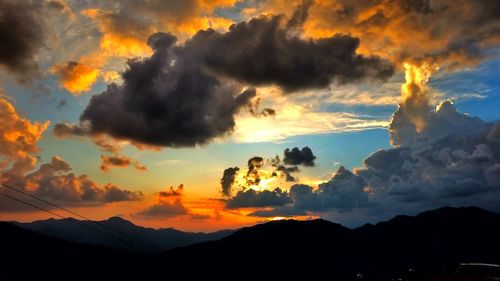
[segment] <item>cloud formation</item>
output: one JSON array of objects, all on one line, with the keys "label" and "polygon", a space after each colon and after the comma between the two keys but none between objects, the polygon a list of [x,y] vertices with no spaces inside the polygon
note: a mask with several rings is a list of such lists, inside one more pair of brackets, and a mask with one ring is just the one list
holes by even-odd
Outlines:
[{"label": "cloud formation", "polygon": [[[318,0],[310,7],[308,20],[304,24],[304,32],[307,36],[315,38],[324,38],[340,32],[350,34],[361,39],[360,52],[367,54],[376,54],[399,64],[406,61],[416,62],[429,61],[450,67],[469,65],[477,62],[486,56],[489,48],[496,45],[500,36],[500,20],[497,15],[500,11],[500,4],[495,1],[481,0],[477,1],[465,0],[451,1],[441,0],[432,1],[426,0],[381,0],[377,1],[351,0]],[[264,10],[277,10],[289,9],[288,14],[292,14],[292,4],[284,5],[284,1],[276,0],[262,6]]]},{"label": "cloud formation", "polygon": [[60,83],[65,89],[74,94],[80,94],[89,91],[97,79],[99,75],[99,70],[83,63],[74,61],[71,61],[64,64],[59,64],[55,65],[51,68],[51,72],[56,75],[58,75],[60,79]]},{"label": "cloud formation", "polygon": [[25,119],[21,116],[19,114],[11,103],[4,98],[0,96],[0,160],[4,157],[9,160],[21,159],[38,152],[38,148],[37,145],[44,132],[48,127],[50,123],[49,121],[43,123],[35,122]]},{"label": "cloud formation", "polygon": [[170,189],[167,191],[165,191],[159,192],[158,196],[165,198],[169,197],[173,197],[182,196],[183,194],[184,186],[185,185],[181,184],[174,189],[171,185]]},{"label": "cloud formation", "polygon": [[[238,201],[245,200],[245,198],[255,198],[261,195],[254,193],[255,189],[259,190],[267,187],[267,182],[272,182],[279,178],[284,178],[286,182],[294,182],[299,179],[291,174],[301,172],[296,165],[313,166],[315,157],[309,147],[305,147],[301,150],[296,147],[291,150],[287,148],[284,152],[284,156],[288,163],[284,161],[277,155],[267,160],[260,156],[251,157],[247,162],[247,169],[241,169],[238,167],[230,167],[224,170],[223,175],[220,181],[221,185],[221,192],[224,197],[232,197],[233,187],[236,185],[239,189],[237,193]],[[286,196],[286,192],[282,192],[282,189],[273,190],[273,194],[278,192],[280,196]],[[265,194],[267,199],[274,194],[269,195]],[[293,164],[292,166],[287,166],[287,164]],[[246,193],[250,190],[254,190],[249,193]],[[253,201],[258,201],[258,198]]]},{"label": "cloud formation", "polygon": [[[125,139],[150,145],[179,147],[204,144],[216,137],[222,136],[232,131],[234,126],[234,115],[242,108],[246,107],[255,95],[255,91],[244,91],[239,94],[229,85],[222,83],[215,77],[207,73],[197,65],[196,60],[187,54],[173,54],[176,38],[170,34],[158,33],[150,36],[149,45],[156,51],[151,57],[143,60],[132,60],[128,62],[129,68],[122,75],[124,81],[122,85],[110,84],[106,91],[93,97],[81,117],[82,126],[65,126],[63,130],[77,135],[88,134],[107,134],[118,139]],[[62,125],[55,130],[62,131]]]},{"label": "cloud formation", "polygon": [[86,4],[82,11],[84,15],[97,22],[102,36],[100,44],[101,52],[116,56],[132,57],[149,55],[151,51],[145,43],[150,34],[166,30],[171,32],[176,31],[181,34],[191,35],[201,29],[211,28],[220,29],[226,29],[232,22],[231,20],[210,14],[215,8],[232,6],[237,2],[233,0],[219,0],[213,1],[193,0],[144,1],[132,0],[124,0],[118,4],[111,2],[90,2]]},{"label": "cloud formation", "polygon": [[[213,29],[201,30],[183,44],[176,45],[176,36],[164,33],[156,33],[149,37],[148,46],[154,51],[150,58],[129,60],[127,69],[122,73],[122,85],[110,84],[106,91],[93,97],[80,118],[81,125],[73,129],[78,136],[86,128],[88,135],[107,134],[115,138],[129,140],[150,145],[176,147],[193,146],[207,143],[213,139],[231,133],[235,126],[234,116],[242,109],[246,109],[256,116],[274,116],[277,112],[269,107],[258,112],[259,101],[253,88],[241,91],[241,84],[266,85],[277,85],[289,92],[309,88],[324,88],[334,82],[345,83],[369,79],[386,79],[395,72],[392,64],[378,57],[360,55],[356,53],[359,40],[346,35],[336,35],[326,39],[308,40],[293,34],[294,24],[286,24],[282,15],[268,17],[264,16],[231,26],[228,32],[222,33]],[[115,114],[109,115],[111,109]]]},{"label": "cloud formation", "polygon": [[41,75],[40,68],[36,60],[37,53],[44,45],[46,35],[46,24],[41,11],[44,9],[44,3],[36,1],[16,1],[2,0],[0,3],[0,37],[3,41],[0,45],[0,63],[6,70],[15,75],[21,83],[25,83]]},{"label": "cloud formation", "polygon": [[275,189],[271,191],[267,190],[260,191],[256,191],[253,189],[249,189],[245,191],[240,191],[233,197],[226,201],[226,208],[231,209],[244,208],[249,207],[253,208],[272,207],[281,206],[292,202],[288,196],[288,194],[279,188],[275,188]]},{"label": "cloud formation", "polygon": [[451,205],[472,204],[492,209],[492,201],[499,197],[499,186],[494,179],[495,170],[500,156],[497,142],[487,137],[495,132],[496,125],[484,122],[479,118],[460,113],[450,101],[444,101],[433,110],[427,113],[423,118],[426,126],[417,132],[413,130],[406,130],[413,125],[404,114],[394,114],[393,123],[399,126],[392,126],[391,136],[398,136],[395,149],[381,150],[373,154],[364,161],[364,167],[358,170],[357,174],[363,177],[374,192],[398,202],[450,204]]},{"label": "cloud formation", "polygon": [[301,149],[297,148],[299,147],[295,147],[292,149],[288,149],[290,148],[285,149],[284,154],[283,162],[288,165],[301,165],[313,167],[315,165],[314,161],[316,158],[310,148],[306,146]]},{"label": "cloud formation", "polygon": [[297,181],[297,178],[292,175],[292,173],[299,172],[299,170],[297,166],[292,166],[288,167],[283,165],[277,165],[276,167],[276,171],[273,173],[277,176],[278,176],[278,172],[282,172],[285,177],[287,182],[293,182]]},{"label": "cloud formation", "polygon": [[137,218],[138,217],[145,219],[153,219],[173,217],[181,215],[187,215],[188,211],[185,207],[180,199],[177,199],[171,202],[167,201],[161,201],[138,212],[134,214]]},{"label": "cloud formation", "polygon": [[367,208],[376,206],[376,203],[371,201],[368,194],[365,189],[366,183],[363,179],[341,166],[336,172],[332,179],[319,185],[317,189],[307,185],[301,184],[294,185],[282,196],[287,198],[287,204],[276,208],[265,210],[257,210],[250,214],[253,216],[287,216],[306,215],[325,212],[333,210],[340,212],[348,212],[358,208]]},{"label": "cloud formation", "polygon": [[107,172],[113,167],[119,167],[124,168],[133,165],[137,171],[147,171],[147,168],[141,164],[138,160],[134,160],[126,156],[119,155],[115,155],[111,156],[101,155],[101,165],[100,167],[102,171]]},{"label": "cloud formation", "polygon": [[143,219],[162,219],[174,217],[179,216],[189,216],[193,219],[206,219],[210,217],[206,215],[192,212],[192,210],[186,207],[184,201],[185,201],[184,194],[184,186],[185,185],[181,184],[175,188],[171,186],[167,191],[163,191],[159,192],[155,195],[157,202],[131,215],[138,218]]},{"label": "cloud formation", "polygon": [[265,163],[265,161],[263,157],[258,156],[254,156],[247,161],[248,170],[246,175],[245,178],[246,181],[248,186],[255,185],[259,185],[261,178],[259,173],[259,169],[263,167]]},{"label": "cloud formation", "polygon": [[0,177],[2,182],[31,194],[65,206],[80,206],[99,205],[112,202],[131,201],[141,200],[143,196],[141,192],[131,191],[122,189],[112,184],[99,185],[86,175],[76,175],[72,173],[70,165],[60,157],[56,156],[52,158],[50,163],[45,163],[35,170],[36,159],[32,157],[28,156],[15,161],[10,168],[3,171]]},{"label": "cloud formation", "polygon": [[[127,0],[102,2],[96,1],[75,2],[69,3],[71,7],[62,4],[63,9],[70,10],[71,18],[69,24],[77,23],[86,26],[86,36],[92,36],[93,44],[83,52],[69,52],[70,60],[56,63],[50,70],[60,77],[60,86],[72,93],[78,95],[89,91],[99,78],[107,82],[115,81],[118,76],[116,72],[123,69],[117,65],[118,60],[121,64],[125,59],[137,57],[146,57],[152,55],[152,49],[147,45],[147,40],[150,35],[160,31],[168,31],[184,38],[188,37],[201,29],[212,28],[225,30],[232,24],[232,20],[212,14],[215,8],[232,6],[237,2],[230,0],[214,1],[192,0],[144,1]],[[80,32],[76,29],[71,28],[70,32]]]},{"label": "cloud formation", "polygon": [[256,216],[282,216],[328,214],[363,213],[366,217],[384,214],[393,215],[397,213],[418,212],[426,209],[447,206],[473,205],[496,211],[500,210],[497,203],[500,198],[500,145],[500,123],[491,124],[458,111],[451,101],[444,101],[432,108],[429,98],[429,92],[425,84],[426,66],[407,67],[407,82],[402,88],[403,100],[392,118],[389,131],[394,148],[380,150],[372,154],[363,161],[363,166],[352,172],[340,166],[330,181],[319,184],[317,188],[302,184],[293,185],[283,196],[291,201],[279,207],[259,209],[249,215]]},{"label": "cloud formation", "polygon": [[222,195],[227,196],[231,196],[232,189],[233,183],[234,185],[236,175],[237,173],[240,169],[237,167],[230,167],[226,169],[225,169],[223,173],[223,175],[220,181],[221,185],[221,189]]},{"label": "cloud formation", "polygon": [[360,55],[356,53],[359,43],[359,39],[344,35],[337,35],[316,40],[307,40],[290,34],[289,28],[281,15],[267,17],[263,16],[230,26],[229,32],[221,33],[211,29],[200,31],[191,39],[186,42],[186,48],[195,50],[203,47],[205,51],[202,58],[207,67],[225,76],[254,85],[277,85],[288,92],[311,88],[325,88],[333,82],[346,83],[370,79],[385,80],[394,74],[394,65],[378,57]]}]

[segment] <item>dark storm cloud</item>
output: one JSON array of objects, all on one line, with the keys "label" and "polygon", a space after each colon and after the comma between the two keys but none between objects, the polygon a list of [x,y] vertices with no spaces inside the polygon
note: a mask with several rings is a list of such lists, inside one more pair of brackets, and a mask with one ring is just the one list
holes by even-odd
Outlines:
[{"label": "dark storm cloud", "polygon": [[495,140],[491,136],[495,135],[497,126],[483,121],[479,118],[460,113],[451,102],[445,101],[434,110],[425,115],[425,127],[418,132],[409,129],[412,124],[403,113],[395,114],[391,126],[391,137],[398,147],[391,149],[378,151],[365,159],[363,168],[356,173],[363,177],[374,190],[381,194],[385,194],[394,201],[421,203],[431,199],[435,202],[443,202],[450,205],[463,204],[477,204],[484,207],[491,207],[491,200],[499,198],[500,185],[496,184],[493,176],[500,156],[500,148]]},{"label": "dark storm cloud", "polygon": [[225,169],[223,173],[223,175],[220,181],[221,183],[221,187],[222,187],[221,191],[224,196],[231,196],[232,186],[234,183],[236,174],[240,169],[237,167],[230,167],[226,169]]},{"label": "dark storm cloud", "polygon": [[0,0],[0,64],[8,71],[16,76],[20,82],[24,83],[36,77],[40,77],[40,70],[36,60],[36,56],[38,51],[44,44],[46,33],[46,25],[44,21],[42,9],[44,8],[43,2],[33,1],[18,1]]},{"label": "dark storm cloud", "polygon": [[287,182],[294,182],[298,180],[297,178],[292,175],[292,173],[295,173],[300,172],[299,168],[296,166],[287,166],[283,165],[281,160],[279,156],[277,154],[276,156],[268,160],[275,169],[272,174],[272,176],[284,176]]},{"label": "dark storm cloud", "polygon": [[255,89],[250,88],[238,94],[235,84],[218,76],[222,76],[236,80],[235,82],[256,85],[275,84],[288,91],[325,87],[334,82],[345,83],[368,79],[386,79],[394,73],[394,65],[377,57],[366,57],[355,53],[360,41],[347,35],[338,35],[328,38],[316,40],[303,39],[292,34],[291,27],[304,23],[310,3],[306,1],[293,17],[288,26],[283,21],[284,16],[261,17],[233,25],[227,33],[221,33],[211,29],[200,31],[182,45],[175,45],[176,38],[170,34],[160,33],[153,34],[148,40],[148,44],[155,52],[150,58],[129,60],[128,69],[123,72],[121,85],[111,84],[103,93],[93,96],[80,118],[80,125],[57,124],[55,129],[56,135],[84,135],[107,134],[113,137],[156,146],[185,147],[206,144],[215,138],[230,134],[235,126],[234,116],[242,109],[247,109],[256,116],[274,116],[276,112],[273,108],[258,109],[259,102]]},{"label": "dark storm cloud", "polygon": [[299,170],[297,166],[295,166],[287,167],[283,165],[279,165],[276,167],[276,171],[282,172],[285,175],[286,181],[292,182],[297,181],[297,177],[296,179],[291,173],[299,172]]},{"label": "dark storm cloud", "polygon": [[257,85],[266,85],[275,84],[287,91],[294,91],[312,88],[323,88],[328,86],[333,82],[346,83],[369,79],[376,79],[385,80],[394,74],[394,67],[391,63],[378,57],[360,55],[356,53],[359,43],[359,39],[344,35],[335,35],[331,37],[316,40],[304,39],[291,35],[281,16],[268,17],[262,16],[249,21],[232,25],[228,33],[220,33],[211,29],[199,32],[185,44],[187,49],[205,48],[203,59],[206,66],[220,74],[240,81]]},{"label": "dark storm cloud", "polygon": [[124,81],[122,85],[110,84],[105,92],[93,97],[80,118],[82,123],[88,125],[88,130],[83,129],[83,126],[73,126],[65,124],[58,124],[55,129],[56,134],[62,135],[66,133],[83,134],[94,134],[105,133],[120,139],[127,139],[151,145],[176,147],[193,146],[206,143],[216,137],[222,136],[232,131],[235,125],[234,116],[240,109],[246,107],[255,95],[255,91],[247,90],[238,95],[232,87],[219,81],[216,77],[206,73],[198,64],[197,59],[181,47],[177,48],[173,46],[176,40],[174,36],[163,33],[156,33],[149,38],[148,43],[154,50],[154,54],[149,58],[142,60],[137,59],[128,61],[128,68],[122,75]]},{"label": "dark storm cloud", "polygon": [[252,189],[249,189],[245,191],[240,191],[233,197],[226,202],[226,207],[229,209],[233,209],[251,207],[270,207],[281,206],[291,202],[290,198],[289,198],[287,193],[279,188],[277,188],[271,191],[267,190],[261,191],[256,191]]},{"label": "dark storm cloud", "polygon": [[260,168],[264,165],[264,158],[259,156],[254,156],[247,161],[248,171],[249,169],[248,174],[249,174],[255,170],[259,169]]},{"label": "dark storm cloud", "polygon": [[310,7],[314,4],[314,0],[304,0],[301,5],[300,4],[294,12],[292,16],[288,21],[286,25],[287,29],[301,28],[306,21],[309,15],[309,11]]},{"label": "dark storm cloud", "polygon": [[274,207],[273,209],[261,210],[257,210],[250,215],[255,216],[280,216],[303,215],[318,212],[325,212],[331,210],[335,210],[341,212],[347,212],[357,208],[368,208],[376,206],[376,203],[370,201],[368,194],[364,190],[366,183],[363,179],[341,166],[332,179],[319,185],[317,189],[314,189],[310,186],[302,184],[296,184],[291,187],[289,193],[278,188],[272,191],[267,190],[261,191],[257,191],[250,189],[245,191],[241,191],[234,197],[227,201],[226,207],[232,209],[239,208],[252,207],[256,208],[263,207]]},{"label": "dark storm cloud", "polygon": [[248,171],[246,177],[245,175],[245,179],[247,183],[247,185],[251,186],[252,185],[259,185],[260,181],[261,181],[261,177],[259,173],[259,169],[263,167],[265,163],[265,161],[263,157],[257,156],[253,156],[255,157],[250,158],[247,163]]},{"label": "dark storm cloud", "polygon": [[286,195],[289,198],[290,204],[280,206],[270,210],[258,210],[249,215],[256,216],[282,216],[305,215],[313,213],[324,212],[332,210],[340,212],[346,212],[351,211],[356,208],[370,208],[376,206],[376,203],[370,201],[368,194],[363,190],[367,183],[360,177],[355,175],[343,167],[340,167],[331,180],[319,185],[315,191],[311,186],[300,184],[293,185],[290,190]]},{"label": "dark storm cloud", "polygon": [[315,161],[316,157],[310,148],[306,146],[301,149],[300,150],[297,146],[292,149],[287,148],[284,152],[284,157],[283,162],[286,164],[290,165],[294,165],[315,166],[314,159]]}]

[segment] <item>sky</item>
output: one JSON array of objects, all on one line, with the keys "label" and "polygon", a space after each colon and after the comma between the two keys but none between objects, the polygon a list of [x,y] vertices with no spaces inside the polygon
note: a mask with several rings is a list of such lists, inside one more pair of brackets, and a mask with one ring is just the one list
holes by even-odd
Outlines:
[{"label": "sky", "polygon": [[[0,0],[0,182],[97,220],[119,215],[137,224],[155,228],[170,227],[192,231],[209,231],[246,226],[269,220],[323,218],[352,227],[402,214],[412,214],[437,207],[472,205],[499,212],[500,193],[500,91],[500,17],[500,4],[490,0],[370,0],[270,0],[62,1]],[[0,220],[33,221],[52,216],[0,195]],[[33,199],[3,187],[1,193],[34,203]]]}]

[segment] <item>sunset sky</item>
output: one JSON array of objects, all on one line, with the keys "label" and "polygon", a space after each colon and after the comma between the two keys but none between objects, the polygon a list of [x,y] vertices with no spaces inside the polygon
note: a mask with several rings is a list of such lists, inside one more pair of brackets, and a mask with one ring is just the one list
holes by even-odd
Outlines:
[{"label": "sunset sky", "polygon": [[[500,211],[500,119],[500,2],[487,0],[267,0],[218,0],[28,1],[0,0],[0,178],[1,182],[97,220],[119,215],[139,225],[195,231],[208,231],[245,226],[264,221],[289,217],[301,219],[320,217],[350,226],[382,220],[397,214],[411,214],[441,206],[473,205]],[[0,220],[33,221],[52,216],[0,196]],[[0,188],[2,193],[33,202],[12,190]]]}]

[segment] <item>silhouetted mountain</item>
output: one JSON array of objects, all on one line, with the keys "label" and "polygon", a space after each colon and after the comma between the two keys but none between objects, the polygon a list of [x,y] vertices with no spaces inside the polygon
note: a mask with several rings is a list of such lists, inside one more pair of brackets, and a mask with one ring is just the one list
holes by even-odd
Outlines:
[{"label": "silhouetted mountain", "polygon": [[[195,232],[184,232],[172,228],[156,229],[138,226],[120,217],[112,217],[107,220],[101,221],[79,221],[72,218],[59,220],[53,219],[36,221],[29,223],[24,223],[12,222],[17,226],[34,231],[38,233],[63,239],[68,241],[82,243],[101,245],[113,248],[143,252],[159,252],[164,251],[178,247],[222,238],[234,232],[233,230],[224,230],[211,233]],[[122,237],[122,239],[117,239],[117,237]]]},{"label": "silhouetted mountain", "polygon": [[[398,216],[389,221],[352,229],[324,220],[297,221],[293,220],[275,221],[241,229],[220,240],[200,243],[175,249],[159,254],[134,254],[128,251],[123,252],[103,247],[72,243],[38,234],[7,223],[0,223],[0,247],[3,257],[0,280],[14,280],[27,279],[18,277],[34,277],[38,280],[70,279],[149,280],[159,279],[172,280],[331,280],[347,281],[356,280],[494,280],[465,278],[459,279],[453,274],[458,264],[463,262],[500,263],[500,215],[472,207],[468,208],[443,208],[414,216]],[[113,219],[119,224],[124,222]]]},{"label": "silhouetted mountain", "polygon": [[0,280],[119,280],[128,280],[137,277],[137,261],[141,260],[142,256],[94,245],[71,243],[58,238],[50,237],[23,229],[10,223],[0,222],[0,246],[2,258],[0,269]]},{"label": "silhouetted mountain", "polygon": [[[324,220],[300,221],[289,220],[277,221],[242,229],[227,237],[217,241],[197,244],[172,250],[162,255],[161,262],[173,265],[182,272],[187,272],[194,277],[202,277],[215,271],[226,277],[232,276],[236,279],[242,278],[274,278],[278,280],[303,278],[309,280],[361,280],[355,275],[364,276],[363,280],[399,280],[396,278],[419,280],[431,274],[451,274],[460,262],[475,262],[500,263],[500,215],[485,211],[478,208],[443,208],[413,216],[399,216],[389,221],[365,226],[352,230]],[[196,271],[186,270],[193,265],[197,267]]]}]

